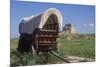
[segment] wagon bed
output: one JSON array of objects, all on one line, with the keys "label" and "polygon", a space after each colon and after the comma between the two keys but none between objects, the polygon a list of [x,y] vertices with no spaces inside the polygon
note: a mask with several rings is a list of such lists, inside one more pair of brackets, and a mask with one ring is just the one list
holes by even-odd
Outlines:
[{"label": "wagon bed", "polygon": [[33,45],[37,53],[41,52],[39,51],[43,52],[47,52],[51,50],[52,50],[56,51],[57,49],[57,41],[56,40],[58,36],[58,31],[54,30],[47,30],[39,29],[34,32],[32,37],[33,37],[32,45]]}]

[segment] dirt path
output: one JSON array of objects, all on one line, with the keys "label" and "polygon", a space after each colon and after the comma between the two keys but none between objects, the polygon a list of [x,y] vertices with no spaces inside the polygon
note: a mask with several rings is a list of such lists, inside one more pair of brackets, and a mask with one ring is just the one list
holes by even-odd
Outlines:
[{"label": "dirt path", "polygon": [[73,56],[69,56],[68,55],[67,60],[72,63],[85,62],[94,62],[96,60],[94,59],[87,58],[81,57]]}]

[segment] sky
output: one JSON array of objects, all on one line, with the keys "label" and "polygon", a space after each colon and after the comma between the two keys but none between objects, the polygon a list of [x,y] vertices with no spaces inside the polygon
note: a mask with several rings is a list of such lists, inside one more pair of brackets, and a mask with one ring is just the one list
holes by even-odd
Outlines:
[{"label": "sky", "polygon": [[63,26],[66,24],[70,23],[73,24],[77,32],[82,33],[86,33],[84,34],[89,33],[95,33],[95,6],[91,5],[81,5],[77,4],[79,5],[73,4],[65,4],[51,3],[35,2],[25,2],[21,1],[11,0],[11,6],[10,4],[11,9],[10,22],[11,29],[10,27],[11,31],[10,29],[11,34],[10,32],[11,37],[18,37],[19,35],[18,28],[21,18],[30,16],[42,13],[49,8],[55,8],[57,9],[62,13],[63,17]]}]

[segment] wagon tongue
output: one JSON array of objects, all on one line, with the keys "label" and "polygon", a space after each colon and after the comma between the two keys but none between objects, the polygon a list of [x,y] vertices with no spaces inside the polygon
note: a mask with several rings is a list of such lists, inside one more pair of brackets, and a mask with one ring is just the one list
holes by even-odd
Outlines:
[{"label": "wagon tongue", "polygon": [[63,61],[67,63],[71,63],[70,62],[66,60],[55,52],[51,50],[50,53],[57,57]]}]

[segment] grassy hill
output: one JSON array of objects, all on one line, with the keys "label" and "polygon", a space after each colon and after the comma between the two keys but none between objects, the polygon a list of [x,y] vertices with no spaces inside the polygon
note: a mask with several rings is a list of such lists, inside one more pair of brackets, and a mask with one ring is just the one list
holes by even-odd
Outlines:
[{"label": "grassy hill", "polygon": [[[85,57],[94,58],[95,56],[95,35],[93,34],[82,34],[74,35],[70,35],[70,36],[65,33],[61,33],[59,38],[58,41],[60,45],[61,43],[60,48],[64,53],[64,54],[68,55],[72,55]],[[69,41],[68,37],[72,37],[71,38]]]}]

